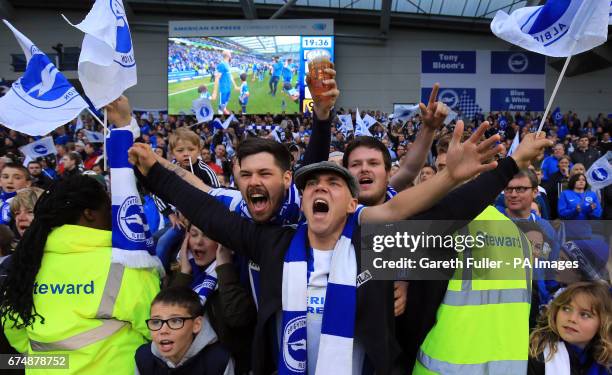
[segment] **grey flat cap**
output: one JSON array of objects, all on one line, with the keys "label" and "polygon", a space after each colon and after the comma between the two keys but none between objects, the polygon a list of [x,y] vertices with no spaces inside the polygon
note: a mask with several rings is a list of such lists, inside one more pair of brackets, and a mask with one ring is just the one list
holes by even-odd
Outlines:
[{"label": "grey flat cap", "polygon": [[299,168],[294,175],[294,182],[298,188],[298,189],[303,190],[308,179],[314,174],[318,174],[324,172],[330,172],[341,176],[346,182],[353,197],[357,198],[359,191],[359,186],[356,180],[347,169],[333,162],[327,161],[323,161],[321,162],[308,165]]}]

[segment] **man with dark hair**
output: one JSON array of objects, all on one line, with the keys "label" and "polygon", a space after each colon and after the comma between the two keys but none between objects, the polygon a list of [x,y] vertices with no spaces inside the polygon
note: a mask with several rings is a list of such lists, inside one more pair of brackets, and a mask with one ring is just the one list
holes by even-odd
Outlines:
[{"label": "man with dark hair", "polygon": [[583,164],[587,171],[593,163],[601,156],[598,150],[589,146],[589,135],[581,135],[578,141],[578,146],[574,152],[570,156],[571,160],[573,164],[579,163]]},{"label": "man with dark hair", "polygon": [[40,161],[29,161],[27,168],[32,178],[32,186],[36,186],[45,190],[54,182],[50,177],[46,175],[42,168],[42,165]]}]

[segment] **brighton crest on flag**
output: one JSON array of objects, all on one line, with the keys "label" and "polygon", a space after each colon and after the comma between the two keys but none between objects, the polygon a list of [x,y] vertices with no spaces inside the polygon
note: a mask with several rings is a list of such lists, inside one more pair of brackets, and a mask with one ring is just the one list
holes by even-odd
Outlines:
[{"label": "brighton crest on flag", "polygon": [[198,123],[210,121],[213,119],[213,115],[214,113],[210,99],[205,98],[201,98],[193,101],[192,105],[192,109],[195,114]]},{"label": "brighton crest on flag", "polygon": [[599,190],[604,188],[612,183],[612,165],[609,163],[612,159],[612,151],[609,151],[593,163],[586,173],[587,181],[590,186],[593,190]]},{"label": "brighton crest on flag", "polygon": [[36,160],[37,158],[46,156],[52,154],[58,154],[52,137],[48,136],[40,139],[34,142],[28,144],[19,148],[20,151],[30,160]]},{"label": "brighton crest on flag", "polygon": [[42,51],[35,46],[28,38],[12,26],[8,21],[4,20],[4,22],[13,33],[24,53],[27,61],[27,65],[24,75],[15,81],[10,89],[4,96],[0,97],[0,124],[19,132],[34,136],[45,135],[76,118],[83,109],[88,108],[87,104],[75,89]]},{"label": "brighton crest on flag", "polygon": [[610,0],[548,0],[544,5],[520,8],[514,11],[509,15],[503,11],[498,11],[490,26],[493,33],[498,37],[508,42],[534,52],[549,56],[560,57],[565,57],[578,54],[589,50],[604,43],[607,39],[611,5]]},{"label": "brighton crest on flag", "polygon": [[67,22],[85,33],[78,65],[78,75],[86,95],[91,101],[95,108],[100,108],[115,100],[127,89],[137,84],[137,73],[132,40],[126,14],[122,0],[96,0],[91,10],[80,24],[74,25],[64,16]]}]

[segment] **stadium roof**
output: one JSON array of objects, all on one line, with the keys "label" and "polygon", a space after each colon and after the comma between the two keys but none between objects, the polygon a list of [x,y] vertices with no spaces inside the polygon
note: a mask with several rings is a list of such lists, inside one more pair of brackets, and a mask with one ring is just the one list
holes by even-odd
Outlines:
[{"label": "stadium roof", "polygon": [[[465,17],[476,18],[492,18],[498,10],[503,10],[507,12],[526,6],[528,2],[527,0],[391,0],[391,12],[436,15]],[[297,0],[293,7],[318,7],[342,9],[357,9],[364,10],[381,11],[383,0]],[[277,5],[283,5],[288,1],[280,0],[255,0],[254,4]],[[215,1],[233,3],[240,2],[240,0],[217,0]]]},{"label": "stadium roof", "polygon": [[263,54],[277,54],[299,52],[300,45],[298,37],[292,36],[265,36],[261,37],[233,37],[227,38],[250,49],[256,53]]}]

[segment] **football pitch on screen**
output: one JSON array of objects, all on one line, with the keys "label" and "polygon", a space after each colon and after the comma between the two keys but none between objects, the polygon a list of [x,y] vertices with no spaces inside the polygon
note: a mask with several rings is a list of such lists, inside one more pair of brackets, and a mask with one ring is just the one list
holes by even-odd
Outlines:
[{"label": "football pitch on screen", "polygon": [[[252,74],[249,74],[247,81],[249,88],[250,95],[247,107],[247,113],[252,114],[279,113],[283,112],[283,100],[285,104],[285,113],[290,114],[299,112],[299,101],[294,101],[282,90],[282,78],[279,82],[275,97],[269,94],[270,90],[268,84],[270,77],[267,73],[262,81],[257,78],[252,82]],[[185,114],[192,114],[192,101],[198,98],[197,88],[202,85],[206,85],[211,95],[214,87],[214,82],[211,82],[210,75],[191,80],[168,84],[168,114],[178,114],[182,112]],[[238,100],[240,93],[233,88],[227,108],[237,114],[242,110]],[[233,74],[235,83],[240,86],[241,82],[237,73]],[[218,99],[212,102],[215,113],[217,113],[218,107]],[[295,85],[297,78],[295,75],[291,83]]]}]

